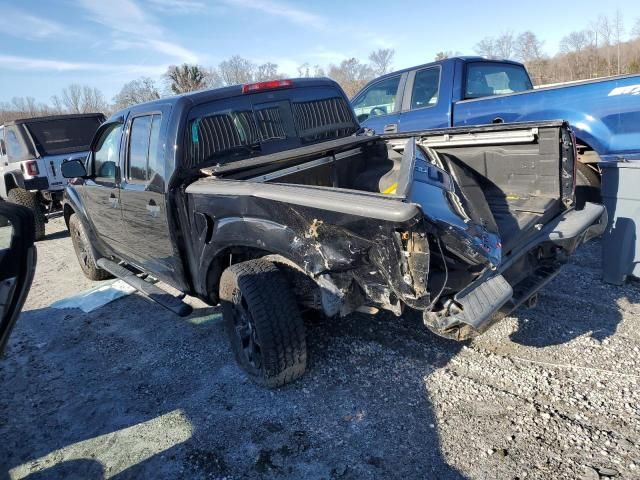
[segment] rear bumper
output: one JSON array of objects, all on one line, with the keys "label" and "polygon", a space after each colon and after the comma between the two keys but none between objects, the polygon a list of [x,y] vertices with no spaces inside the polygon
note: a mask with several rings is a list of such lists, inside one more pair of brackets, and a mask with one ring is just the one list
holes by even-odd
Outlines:
[{"label": "rear bumper", "polygon": [[572,254],[579,245],[604,233],[607,223],[607,212],[604,206],[586,202],[584,209],[567,211],[542,228],[540,232],[516,253],[502,262],[496,270],[486,272],[454,297],[455,301],[448,307],[447,312],[432,313],[425,311],[424,322],[431,328],[446,336],[461,340],[483,332],[536,293],[558,274],[563,255],[558,255],[554,258],[539,262],[524,279],[511,284],[507,281],[532,252],[536,252],[544,246],[554,245],[564,252],[564,257]]},{"label": "rear bumper", "polygon": [[544,234],[541,241],[550,241],[561,246],[565,247],[573,245],[573,249],[568,253],[572,253],[577,246],[591,239],[602,235],[606,228],[608,220],[608,215],[605,206],[592,203],[586,203],[582,210],[570,210],[557,218],[543,229]]}]

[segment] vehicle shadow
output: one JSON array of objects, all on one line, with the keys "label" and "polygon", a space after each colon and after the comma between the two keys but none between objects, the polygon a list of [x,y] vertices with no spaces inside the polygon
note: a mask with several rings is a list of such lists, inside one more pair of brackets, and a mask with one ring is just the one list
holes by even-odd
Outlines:
[{"label": "vehicle shadow", "polygon": [[45,234],[45,237],[41,240],[39,241],[43,241],[54,240],[69,237],[69,233],[68,230],[64,229],[56,232]]},{"label": "vehicle shadow", "polygon": [[[296,383],[277,390],[268,390],[250,383],[236,364],[228,347],[218,309],[198,309],[188,319],[179,319],[134,294],[88,314],[75,310],[42,309],[24,312],[0,370],[0,472],[29,473],[25,478],[102,478],[99,469],[77,459],[106,459],[105,474],[119,478],[214,478],[226,476],[248,478],[421,478],[462,479],[462,474],[449,465],[441,452],[436,415],[423,379],[444,365],[458,352],[462,345],[431,335],[417,319],[356,314],[340,320],[315,319],[306,323],[310,359],[306,375]],[[175,434],[176,422],[157,419],[178,410],[188,419],[190,435],[185,441]],[[153,454],[138,463],[132,462],[129,452],[138,437]],[[106,435],[94,452],[87,447],[97,437]],[[57,459],[55,465],[33,461],[44,457]],[[155,448],[149,437],[165,446]]]},{"label": "vehicle shadow", "polygon": [[640,284],[635,281],[629,281],[623,286],[610,285],[602,281],[601,258],[601,245],[599,241],[593,241],[580,247],[580,256],[574,256],[557,277],[541,291],[538,305],[531,309],[519,309],[515,314],[518,319],[518,329],[509,336],[513,342],[526,346],[543,347],[562,344],[588,333],[595,340],[602,341],[614,334],[623,319],[621,303],[640,304]]}]

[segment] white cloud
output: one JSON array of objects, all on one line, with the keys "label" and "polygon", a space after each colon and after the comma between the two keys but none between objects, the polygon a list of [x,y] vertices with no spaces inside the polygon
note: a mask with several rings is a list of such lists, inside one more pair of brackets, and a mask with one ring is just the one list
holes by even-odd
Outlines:
[{"label": "white cloud", "polygon": [[203,12],[207,6],[204,1],[194,0],[148,0],[149,5],[156,10],[162,13],[173,14],[190,14]]},{"label": "white cloud", "polygon": [[320,16],[275,0],[223,0],[227,5],[240,8],[258,10],[267,14],[282,17],[292,22],[303,26],[315,28],[323,28],[326,24],[326,19]]},{"label": "white cloud", "polygon": [[198,55],[175,42],[167,40],[167,34],[158,23],[132,0],[112,0],[108,2],[89,0],[78,0],[79,4],[89,13],[89,19],[104,26],[109,29],[114,37],[115,48],[120,50],[123,45],[141,49],[149,49],[170,57],[180,62],[193,63],[198,63]]},{"label": "white cloud", "polygon": [[43,39],[51,37],[65,37],[74,35],[76,33],[66,28],[61,24],[45,18],[35,16],[17,9],[9,7],[3,7],[2,20],[0,23],[0,33],[22,38],[35,39]]},{"label": "white cloud", "polygon": [[104,72],[128,74],[149,75],[162,75],[167,69],[168,64],[158,65],[116,64],[81,62],[76,62],[38,58],[0,54],[0,69],[23,70],[34,70],[68,72],[78,71],[97,72]]}]

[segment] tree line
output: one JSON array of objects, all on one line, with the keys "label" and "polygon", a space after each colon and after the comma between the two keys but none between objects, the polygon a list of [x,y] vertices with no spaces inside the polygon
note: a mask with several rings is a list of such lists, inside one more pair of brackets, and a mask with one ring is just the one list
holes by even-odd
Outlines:
[{"label": "tree line", "polygon": [[[622,13],[618,9],[613,16],[602,15],[590,22],[583,29],[571,32],[562,38],[558,47],[558,53],[551,57],[544,54],[544,43],[534,32],[526,31],[518,34],[508,31],[494,37],[485,37],[474,46],[477,54],[491,58],[517,59],[526,65],[532,78],[534,85],[540,85],[590,79],[613,75],[640,73],[640,19],[636,19],[635,23],[627,33]],[[446,56],[448,52],[442,52],[438,55]]]},{"label": "tree line", "polygon": [[[37,102],[32,96],[16,97],[7,102],[0,102],[0,123],[18,118],[67,113],[112,112],[131,105],[157,99],[167,95],[179,94],[203,89],[283,78],[293,73],[299,77],[318,77],[327,76],[336,80],[351,98],[370,80],[393,70],[394,49],[379,49],[370,53],[366,62],[354,57],[327,66],[305,63],[299,65],[296,72],[282,73],[276,63],[257,64],[236,54],[212,67],[186,64],[170,66],[159,82],[144,76],[126,83],[110,102],[97,88],[85,85],[73,84],[65,88],[48,103]],[[621,12],[617,10],[613,16],[599,16],[581,30],[574,31],[563,37],[554,56],[544,54],[544,42],[532,31],[516,33],[510,31],[481,39],[474,48],[476,54],[489,58],[517,59],[526,65],[535,85],[540,85],[587,79],[619,74],[640,73],[640,18],[627,32]],[[438,60],[461,54],[453,51],[439,51],[434,60]]]}]

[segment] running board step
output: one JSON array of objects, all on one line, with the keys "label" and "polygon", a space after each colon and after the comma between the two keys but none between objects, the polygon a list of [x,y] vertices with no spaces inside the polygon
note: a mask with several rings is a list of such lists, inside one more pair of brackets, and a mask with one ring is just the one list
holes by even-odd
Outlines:
[{"label": "running board step", "polygon": [[110,260],[103,258],[99,258],[96,263],[99,267],[109,272],[137,290],[151,300],[157,303],[176,314],[182,317],[187,316],[192,313],[192,307],[181,300],[180,298],[176,297],[155,285],[145,281],[126,268]]},{"label": "running board step", "polygon": [[502,275],[495,275],[470,289],[466,289],[456,295],[455,300],[462,306],[464,322],[472,326],[477,330],[481,331],[483,327],[500,308],[512,298],[513,294],[513,290],[511,286]]}]

